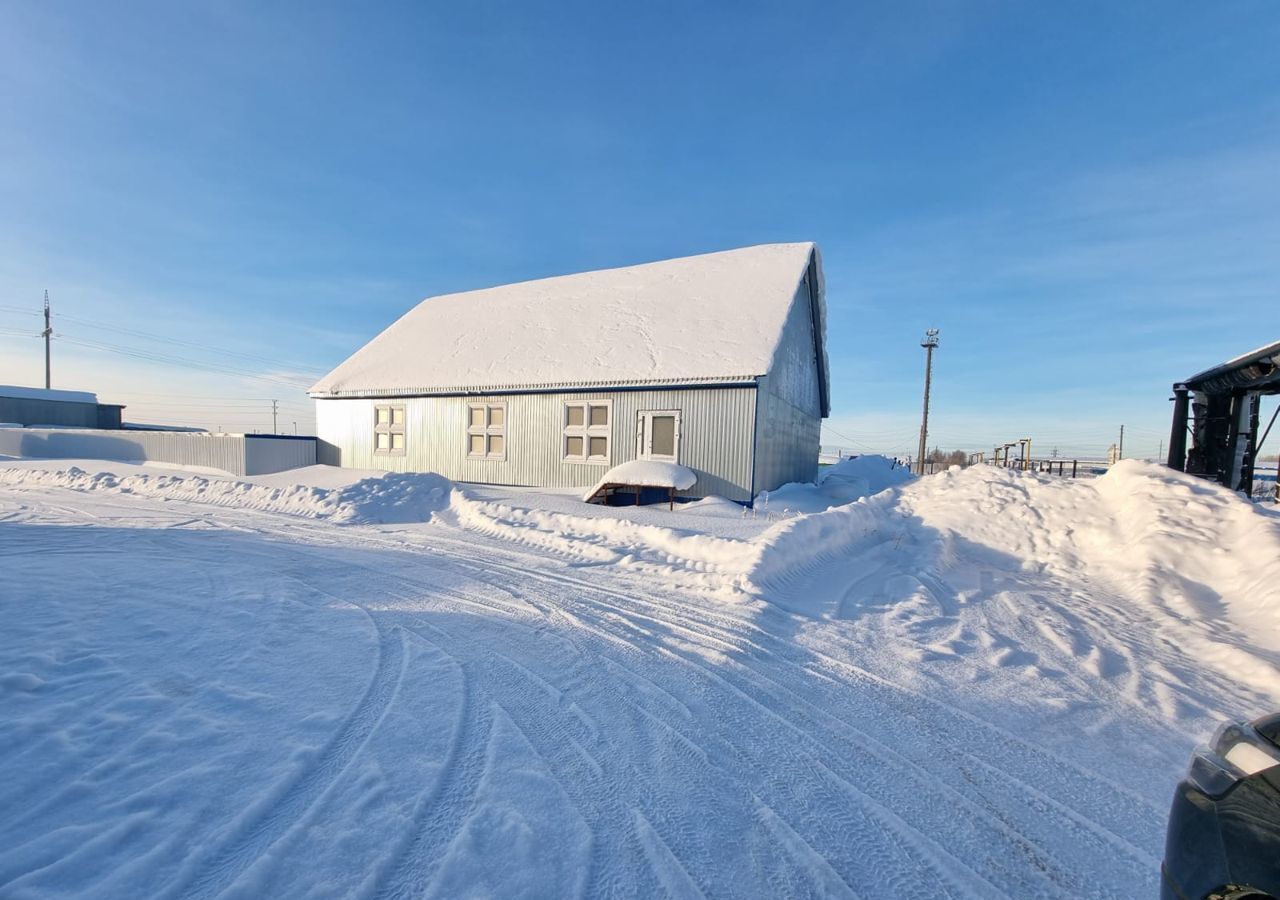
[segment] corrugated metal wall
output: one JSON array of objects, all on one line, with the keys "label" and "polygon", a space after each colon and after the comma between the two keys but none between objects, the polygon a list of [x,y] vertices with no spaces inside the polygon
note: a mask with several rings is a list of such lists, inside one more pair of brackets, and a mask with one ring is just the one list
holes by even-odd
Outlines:
[{"label": "corrugated metal wall", "polygon": [[[393,400],[317,399],[317,432],[321,441],[319,461],[327,464],[398,471],[434,471],[458,481],[582,489],[593,485],[609,466],[565,461],[562,457],[564,403],[576,400],[612,400],[610,466],[637,458],[637,423],[640,410],[677,410],[681,412],[679,462],[697,471],[698,483],[688,496],[718,495],[741,501],[751,498],[752,442],[756,391],[753,383],[734,388],[505,395],[499,396],[406,398]],[[474,401],[507,404],[506,460],[467,458],[467,406]],[[406,449],[402,457],[373,453],[374,406],[387,403],[404,404],[406,411]]]},{"label": "corrugated metal wall", "polygon": [[0,397],[0,423],[13,423],[27,425],[49,425],[94,428],[99,425],[99,407],[97,403],[85,403],[70,401],[55,401],[47,399]]},{"label": "corrugated metal wall", "polygon": [[755,466],[755,480],[757,493],[764,490],[772,490],[786,483],[813,481],[817,474],[820,439],[821,418],[798,409],[762,386],[757,397],[758,411]]},{"label": "corrugated metal wall", "polygon": [[816,477],[821,425],[820,369],[818,361],[807,275],[792,302],[782,336],[773,358],[769,375],[761,379],[757,402],[755,473],[756,491],[772,490],[783,484],[794,481],[811,481]]},{"label": "corrugated metal wall", "polygon": [[159,462],[199,469],[210,469],[237,475],[263,474],[315,463],[315,440],[291,441],[247,438],[242,435],[120,430],[0,428],[0,454],[31,458],[58,459],[80,458],[128,462]]}]

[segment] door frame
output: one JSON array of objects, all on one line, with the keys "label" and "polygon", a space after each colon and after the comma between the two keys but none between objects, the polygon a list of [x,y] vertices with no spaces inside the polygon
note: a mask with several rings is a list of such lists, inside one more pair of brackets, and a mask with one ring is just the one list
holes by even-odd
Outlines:
[{"label": "door frame", "polygon": [[[681,409],[656,409],[654,410],[639,410],[637,414],[637,458],[667,461],[678,463],[680,454],[681,434]],[[654,455],[651,451],[652,438],[651,431],[651,425],[652,419],[659,416],[664,417],[670,416],[674,418],[673,455]]]}]

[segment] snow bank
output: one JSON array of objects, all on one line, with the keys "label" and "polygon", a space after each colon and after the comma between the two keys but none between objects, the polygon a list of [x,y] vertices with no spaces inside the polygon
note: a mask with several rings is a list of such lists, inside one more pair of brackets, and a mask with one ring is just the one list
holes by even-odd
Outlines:
[{"label": "snow bank", "polygon": [[821,512],[908,482],[914,478],[909,469],[884,456],[868,455],[844,460],[820,472],[814,483],[788,483],[775,490],[761,493],[755,503],[771,512],[810,513]]},{"label": "snow bank", "polygon": [[90,492],[109,492],[290,514],[342,523],[404,523],[429,521],[433,515],[448,506],[453,483],[436,474],[392,474],[364,479],[336,490],[302,485],[270,486],[234,480],[185,475],[137,474],[122,476],[107,472],[92,474],[74,465],[67,469],[12,468],[0,470],[0,484],[19,486],[51,486]]},{"label": "snow bank", "polygon": [[[779,521],[759,532],[717,533],[716,520],[742,516],[741,507],[714,499],[691,504],[649,525],[599,513],[565,514],[469,497],[435,474],[388,474],[334,487],[255,483],[190,475],[89,473],[82,469],[0,468],[0,484],[111,492],[277,512],[340,523],[400,523],[429,521],[445,510],[459,526],[564,556],[648,570],[676,582],[733,597],[770,595],[776,588],[832,559],[853,556],[873,547],[904,571],[923,573],[947,566],[950,553],[984,554],[993,570],[1032,572],[1132,602],[1178,620],[1196,623],[1207,660],[1249,682],[1271,684],[1277,673],[1258,655],[1240,652],[1221,633],[1248,634],[1259,647],[1280,652],[1280,517],[1218,486],[1153,464],[1125,460],[1100,479],[1074,480],[979,465],[918,480],[871,459],[830,470],[821,488],[871,489],[888,477],[901,483],[847,504]],[[687,484],[686,480],[664,477],[663,483]]]},{"label": "snow bank", "polygon": [[676,490],[686,490],[693,487],[697,479],[693,470],[675,463],[655,460],[632,460],[609,469],[593,487],[583,495],[583,501],[589,501],[605,485],[614,484],[647,487],[670,488]]}]

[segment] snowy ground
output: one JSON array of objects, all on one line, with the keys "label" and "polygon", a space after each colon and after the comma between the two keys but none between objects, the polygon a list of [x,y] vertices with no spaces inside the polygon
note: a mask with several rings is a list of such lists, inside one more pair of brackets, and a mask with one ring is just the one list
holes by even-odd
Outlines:
[{"label": "snowy ground", "polygon": [[279,475],[249,483],[109,464],[116,475],[59,463],[0,463],[0,611],[0,897],[567,896],[1154,897],[1168,800],[1192,747],[1224,716],[1280,710],[1280,519],[1210,485],[1135,462],[1088,483],[982,468],[931,476],[822,513],[773,521],[715,502],[669,512],[589,509],[540,493],[451,488],[440,479],[404,477],[297,487]]}]

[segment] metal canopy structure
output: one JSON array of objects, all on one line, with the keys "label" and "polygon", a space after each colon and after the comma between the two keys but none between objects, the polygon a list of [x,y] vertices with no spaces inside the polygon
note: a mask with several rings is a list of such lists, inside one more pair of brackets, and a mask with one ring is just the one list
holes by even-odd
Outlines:
[{"label": "metal canopy structure", "polygon": [[[1232,489],[1252,493],[1254,467],[1259,448],[1266,433],[1259,435],[1260,397],[1280,393],[1280,340],[1199,373],[1173,385],[1174,407],[1168,463],[1171,468],[1210,478]],[[1187,446],[1188,433],[1191,437],[1191,447]]]}]

